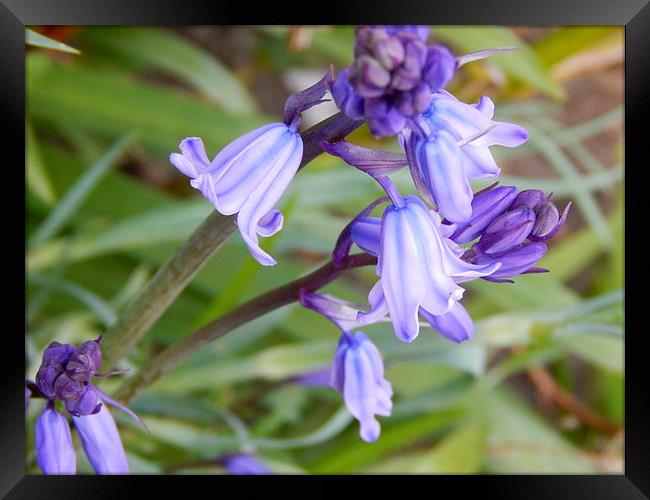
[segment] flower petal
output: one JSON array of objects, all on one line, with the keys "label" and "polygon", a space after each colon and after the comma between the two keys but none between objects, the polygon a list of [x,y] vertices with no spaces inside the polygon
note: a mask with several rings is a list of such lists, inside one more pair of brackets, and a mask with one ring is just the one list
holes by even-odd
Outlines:
[{"label": "flower petal", "polygon": [[302,158],[303,146],[302,139],[299,134],[292,134],[291,142],[284,146],[281,154],[274,158],[274,162],[268,168],[267,174],[255,188],[241,208],[237,217],[237,222],[241,235],[254,258],[264,266],[276,265],[275,259],[262,250],[259,245],[257,235],[258,224],[263,218],[274,206],[282,196],[298,169]]},{"label": "flower petal", "polygon": [[429,322],[433,328],[437,330],[444,336],[453,341],[458,343],[470,339],[474,331],[474,326],[471,318],[464,307],[457,301],[448,312],[442,315],[438,315],[434,316],[425,310],[420,311],[425,320]]},{"label": "flower petal", "polygon": [[382,260],[381,265],[381,281],[384,294],[397,337],[402,341],[411,342],[417,337],[419,330],[418,310],[425,293],[425,285],[423,281],[423,271],[420,266],[420,257],[417,252],[417,245],[415,241],[415,235],[409,219],[409,211],[405,209],[398,209],[393,206],[388,206],[385,210],[382,222],[382,229],[380,255]]},{"label": "flower petal", "polygon": [[48,403],[36,422],[34,438],[37,462],[43,474],[76,474],[76,456],[72,441],[69,425],[65,417],[57,411]]},{"label": "flower petal", "polygon": [[85,452],[93,468],[97,474],[128,474],[129,470],[125,452],[114,419],[104,404],[98,414],[72,418],[77,429]]}]

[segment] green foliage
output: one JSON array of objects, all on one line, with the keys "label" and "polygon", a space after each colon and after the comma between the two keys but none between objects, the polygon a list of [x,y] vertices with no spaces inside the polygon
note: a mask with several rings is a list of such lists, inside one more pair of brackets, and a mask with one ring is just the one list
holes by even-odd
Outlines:
[{"label": "green foliage", "polygon": [[[477,68],[498,68],[505,77],[499,96],[525,96],[517,100],[497,99],[496,119],[520,122],[532,133],[530,142],[518,149],[493,148],[505,173],[501,184],[552,191],[562,207],[570,199],[574,204],[567,226],[552,242],[541,264],[552,272],[518,277],[515,285],[474,281],[466,284],[466,302],[477,328],[473,340],[460,344],[449,343],[426,325],[414,345],[397,342],[390,324],[373,325],[366,330],[385,357],[387,375],[395,392],[393,416],[380,418],[382,433],[376,444],[360,441],[358,424],[329,387],[304,387],[293,377],[328,366],[339,334],[326,320],[294,304],[272,312],[214,342],[148,388],[133,404],[152,432],[147,435],[127,418],[117,417],[133,472],[223,473],[210,460],[222,453],[254,451],[277,473],[598,473],[604,470],[594,457],[593,430],[576,436],[564,427],[562,415],[543,414],[525,375],[532,367],[549,367],[563,387],[614,424],[623,419],[623,260],[622,157],[607,165],[590,147],[603,133],[622,123],[621,105],[567,127],[558,118],[565,89],[554,78],[553,67],[597,45],[613,43],[616,28],[557,28],[526,44],[512,29],[497,27],[433,27],[432,38],[450,44],[456,55],[487,47],[519,45],[521,50],[474,63]],[[276,118],[264,117],[260,87],[251,82],[271,69],[318,70],[331,61],[339,69],[352,60],[352,27],[308,28],[309,40],[299,53],[285,50],[289,29],[277,27],[248,29],[253,56],[245,69],[234,69],[182,34],[161,28],[88,27],[71,42],[83,52],[57,60],[52,51],[34,50],[27,55],[27,234],[27,378],[34,378],[42,350],[51,340],[78,343],[102,333],[212,209],[167,161],[185,136],[202,136],[211,156],[237,136]],[[123,364],[135,373],[163,348],[249,298],[310,272],[327,259],[335,240],[349,218],[380,193],[374,182],[332,157],[320,157],[299,173],[282,202],[285,229],[264,243],[280,261],[273,269],[257,266],[238,237],[231,238],[182,293]],[[375,277],[372,268],[351,272],[324,290],[364,304]],[[510,162],[524,163],[534,157],[548,168],[515,175]],[[573,369],[580,369],[589,383],[587,392],[571,385]],[[413,190],[406,171],[394,175],[400,189]],[[28,428],[32,428],[41,403],[33,400],[28,411]],[[118,388],[120,376],[101,382],[108,393]],[[355,142],[371,144],[367,129],[355,133]],[[492,84],[483,71],[475,72],[480,85]],[[288,91],[279,87],[268,91],[274,100]],[[38,472],[32,454],[28,455],[28,472]],[[27,33],[40,47],[56,47]],[[89,464],[81,462],[80,471],[91,471]]]}]

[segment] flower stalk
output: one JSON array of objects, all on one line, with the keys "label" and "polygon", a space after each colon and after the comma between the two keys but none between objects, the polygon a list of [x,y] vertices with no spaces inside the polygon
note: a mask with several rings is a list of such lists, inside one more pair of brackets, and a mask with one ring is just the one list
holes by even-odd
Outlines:
[{"label": "flower stalk", "polygon": [[316,291],[338,278],[345,270],[376,264],[376,257],[364,253],[347,256],[341,263],[331,261],[309,274],[258,296],[238,306],[192,333],[163,351],[151,360],[137,375],[125,382],[115,397],[122,401],[129,401],[146,387],[207,345],[239,327],[273,310],[293,302],[300,300],[301,290]]}]

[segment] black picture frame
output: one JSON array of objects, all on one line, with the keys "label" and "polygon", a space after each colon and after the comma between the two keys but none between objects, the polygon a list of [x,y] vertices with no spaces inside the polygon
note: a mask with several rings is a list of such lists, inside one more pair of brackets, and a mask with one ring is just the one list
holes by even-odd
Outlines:
[{"label": "black picture frame", "polygon": [[[626,385],[625,390],[625,473],[621,475],[410,476],[406,478],[417,493],[421,486],[431,493],[442,492],[444,487],[465,493],[469,489],[498,498],[552,499],[626,499],[650,497],[650,392],[645,385],[645,360],[647,351],[642,348],[643,337],[647,335],[641,314],[645,297],[640,291],[643,274],[633,263],[641,262],[642,242],[638,241],[642,215],[647,212],[641,205],[643,182],[640,174],[648,168],[643,141],[648,142],[642,120],[650,114],[650,6],[647,0],[545,0],[481,0],[460,2],[455,0],[381,2],[359,1],[327,5],[306,5],[304,9],[281,7],[276,3],[251,7],[224,2],[188,0],[103,0],[0,0],[1,111],[6,126],[4,150],[17,151],[16,165],[23,157],[25,138],[25,25],[173,25],[212,24],[427,24],[500,25],[544,26],[555,25],[625,25],[625,197],[626,249],[626,286],[625,315],[627,325],[635,325],[625,340]],[[19,307],[6,306],[3,359],[0,437],[0,493],[8,498],[127,498],[135,494],[137,482],[157,482],[166,489],[171,485],[194,489],[202,487],[197,482],[215,481],[214,476],[123,476],[119,477],[85,476],[53,477],[25,475],[24,362],[24,342],[18,333],[25,324],[24,316],[17,314]],[[403,480],[404,476],[379,477],[355,476],[246,477],[218,476],[219,485],[255,486],[266,487],[262,481],[297,481],[307,485],[355,480],[362,481],[367,488],[381,486],[387,480]],[[14,189],[17,200],[8,195],[3,197],[7,222],[15,224],[11,229],[16,251],[5,264],[15,275],[10,282],[10,272],[5,275],[5,287],[13,290],[11,294],[17,301],[26,284],[18,261],[24,258],[13,234],[24,237],[24,221],[15,215],[21,192]],[[5,176],[12,170],[5,164]]]}]

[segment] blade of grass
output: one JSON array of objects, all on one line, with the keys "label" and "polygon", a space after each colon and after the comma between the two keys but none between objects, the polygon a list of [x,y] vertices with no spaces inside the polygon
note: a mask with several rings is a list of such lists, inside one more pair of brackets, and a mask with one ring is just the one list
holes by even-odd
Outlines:
[{"label": "blade of grass", "polygon": [[90,308],[102,322],[107,327],[116,322],[117,316],[111,306],[98,296],[89,290],[67,280],[49,275],[43,275],[36,273],[28,273],[28,281],[39,285],[65,293],[75,298]]},{"label": "blade of grass", "polygon": [[242,83],[219,60],[196,45],[167,30],[155,28],[121,27],[103,27],[85,31],[84,36],[94,47],[107,50],[112,53],[116,52],[129,59],[161,70],[189,84],[226,111],[234,113],[251,114],[257,112],[257,105]]},{"label": "blade of grass", "polygon": [[134,142],[135,135],[132,133],[119,140],[85,172],[61,199],[37,229],[29,241],[30,246],[38,245],[53,236],[59,229],[65,225],[69,218],[79,207],[96,186],[109,169],[114,166],[127,149]]},{"label": "blade of grass", "polygon": [[55,202],[56,198],[53,187],[43,160],[37,138],[29,121],[26,128],[27,130],[26,154],[27,166],[27,186],[30,191],[46,204],[50,206]]},{"label": "blade of grass", "polygon": [[81,53],[79,50],[45,36],[30,29],[26,29],[26,44],[37,47],[44,48],[77,55]]}]

